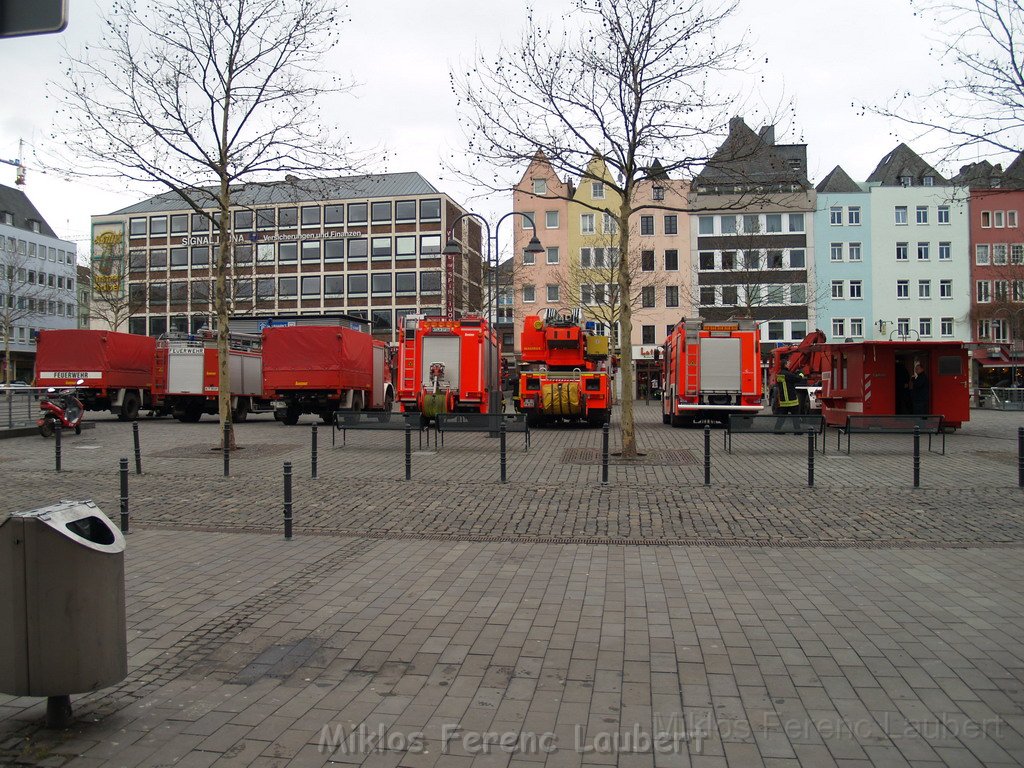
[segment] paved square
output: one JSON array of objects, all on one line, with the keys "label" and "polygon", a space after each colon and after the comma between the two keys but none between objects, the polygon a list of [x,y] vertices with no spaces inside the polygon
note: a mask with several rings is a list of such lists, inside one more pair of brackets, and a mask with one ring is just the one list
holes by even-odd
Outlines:
[{"label": "paved square", "polygon": [[[212,423],[141,422],[145,474],[130,477],[132,525],[127,554],[130,675],[118,686],[73,698],[78,722],[68,732],[45,731],[41,700],[0,697],[0,762],[23,765],[488,766],[566,765],[679,766],[976,766],[1024,764],[1024,492],[1017,488],[1016,431],[1024,415],[977,412],[966,430],[949,438],[947,457],[924,453],[921,489],[912,489],[909,437],[863,437],[851,455],[816,455],[814,489],[806,488],[806,443],[801,438],[737,436],[731,457],[721,451],[721,433],[712,433],[712,486],[703,486],[703,434],[661,426],[656,409],[641,409],[640,443],[653,452],[690,451],[697,463],[657,461],[613,464],[610,487],[599,486],[599,466],[562,461],[567,449],[600,449],[600,430],[538,430],[528,454],[516,437],[509,440],[509,484],[498,483],[497,441],[474,435],[450,435],[443,450],[413,451],[413,481],[405,482],[401,434],[349,433],[347,447],[331,447],[330,429],[319,429],[319,478],[310,478],[310,429],[256,420],[241,426],[229,478],[223,476]],[[52,442],[37,437],[0,441],[6,509],[26,509],[61,498],[92,498],[115,520],[118,512],[117,460],[132,451],[130,427],[104,419],[94,430],[64,439],[64,472],[52,472]],[[281,465],[294,462],[296,539],[282,538]]]}]

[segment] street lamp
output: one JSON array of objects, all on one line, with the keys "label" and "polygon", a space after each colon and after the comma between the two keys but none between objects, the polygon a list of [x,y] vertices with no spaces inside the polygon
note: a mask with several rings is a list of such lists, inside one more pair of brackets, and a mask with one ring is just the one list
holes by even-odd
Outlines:
[{"label": "street lamp", "polygon": [[[462,248],[454,236],[455,226],[464,218],[474,218],[482,223],[486,231],[487,248],[486,253],[486,260],[490,270],[488,282],[487,317],[497,340],[497,331],[493,328],[496,318],[492,312],[492,302],[496,307],[498,284],[498,266],[497,262],[500,251],[498,247],[498,233],[501,223],[507,218],[518,215],[530,224],[533,234],[525,250],[528,253],[536,254],[544,252],[544,248],[538,239],[536,225],[532,217],[524,212],[512,211],[501,216],[494,225],[493,234],[489,223],[482,215],[470,212],[464,213],[457,217],[451,222],[447,235],[447,242],[442,252],[446,256],[461,255]],[[501,378],[500,355],[495,354],[495,378],[489,390],[488,412],[493,413],[500,413],[501,389]]]}]

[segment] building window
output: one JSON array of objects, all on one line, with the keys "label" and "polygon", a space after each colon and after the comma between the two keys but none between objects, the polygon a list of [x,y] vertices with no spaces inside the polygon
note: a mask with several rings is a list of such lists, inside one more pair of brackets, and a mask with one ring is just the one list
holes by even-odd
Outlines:
[{"label": "building window", "polygon": [[278,227],[284,229],[284,228],[291,229],[295,228],[297,224],[298,214],[297,208],[293,207],[287,207],[278,209]]},{"label": "building window", "polygon": [[532,181],[532,190],[534,195],[543,195],[547,194],[547,180],[540,178],[534,178]]},{"label": "building window", "polygon": [[951,261],[951,243],[947,242],[940,242],[938,246],[938,261]]},{"label": "building window", "polygon": [[981,340],[989,340],[991,336],[991,325],[989,319],[983,319],[978,321],[977,328],[977,337]]},{"label": "building window", "polygon": [[676,235],[678,232],[678,216],[673,214],[673,215],[664,215],[664,235]]},{"label": "building window", "polygon": [[320,277],[317,275],[304,275],[301,279],[301,292],[303,297],[320,297]]},{"label": "building window", "polygon": [[982,211],[980,215],[981,226],[984,228],[988,228],[992,226],[992,216],[990,211]]},{"label": "building window", "polygon": [[830,246],[830,260],[834,262],[843,261],[843,244],[834,242]]},{"label": "building window", "polygon": [[861,243],[857,242],[850,242],[848,246],[849,261],[854,262],[860,262],[862,259]]},{"label": "building window", "polygon": [[325,226],[339,226],[344,224],[345,220],[345,206],[341,204],[335,205],[328,205],[324,207],[323,217]]},{"label": "building window", "polygon": [[702,235],[713,235],[715,230],[714,225],[714,217],[710,216],[702,216],[698,218],[698,233]]},{"label": "building window", "polygon": [[952,298],[953,294],[952,281],[951,279],[942,279],[939,284],[940,290],[940,298],[945,299]]},{"label": "building window", "polygon": [[918,284],[919,290],[919,299],[931,299],[931,280],[919,280]]},{"label": "building window", "polygon": [[344,277],[339,275],[324,276],[324,296],[331,297],[342,296],[344,291]]},{"label": "building window", "polygon": [[862,299],[862,280],[851,280],[849,283],[849,299]]},{"label": "building window", "polygon": [[420,272],[420,293],[441,293],[441,271]]},{"label": "building window", "polygon": [[552,303],[558,303],[560,300],[560,286],[556,284],[548,284],[546,287],[546,294],[547,302]]},{"label": "building window", "polygon": [[416,272],[399,272],[395,274],[395,291],[397,295],[413,295],[416,293],[417,281]]},{"label": "building window", "polygon": [[833,280],[831,283],[831,297],[834,299],[844,299],[844,281],[840,280]]},{"label": "building window", "polygon": [[781,341],[785,339],[785,323],[782,321],[770,321],[768,324],[767,337],[769,341]]},{"label": "building window", "polygon": [[559,210],[545,211],[545,226],[549,229],[557,229],[559,226]]},{"label": "building window", "polygon": [[310,241],[303,241],[301,245],[301,258],[304,263],[319,263],[321,256],[321,241],[316,240]]},{"label": "building window", "polygon": [[546,258],[547,264],[552,265],[557,265],[560,259],[558,247],[548,247],[546,250]]},{"label": "building window", "polygon": [[602,232],[605,234],[616,234],[618,231],[618,223],[614,216],[608,213],[604,213],[602,216]]},{"label": "building window", "polygon": [[800,232],[804,232],[804,214],[800,213],[792,213],[788,215],[789,232],[793,233]]},{"label": "building window", "polygon": [[656,301],[655,286],[644,286],[641,290],[641,304],[643,308],[652,308],[656,306]]},{"label": "building window", "polygon": [[836,338],[841,338],[846,336],[845,327],[845,319],[841,318],[832,318],[832,336]]},{"label": "building window", "polygon": [[665,250],[665,271],[678,271],[679,268],[678,263],[678,251],[674,249]]},{"label": "building window", "polygon": [[976,282],[976,299],[978,303],[989,303],[991,300],[991,287],[990,282],[981,280]]},{"label": "building window", "polygon": [[665,196],[664,187],[658,186],[653,186],[653,199],[656,201],[663,201]]},{"label": "building window", "polygon": [[588,235],[595,233],[595,215],[591,213],[587,214],[581,214],[580,221],[581,234]]},{"label": "building window", "polygon": [[1004,228],[1004,211],[994,211],[992,220],[994,228]]},{"label": "building window", "polygon": [[392,274],[389,272],[377,272],[372,274],[371,279],[371,291],[374,296],[390,296],[392,293]]},{"label": "building window", "polygon": [[897,299],[909,299],[909,280],[897,280],[896,289],[897,287],[896,294]]},{"label": "building window", "polygon": [[940,334],[944,337],[949,337],[953,336],[954,330],[954,319],[951,317],[943,317],[940,321]]},{"label": "building window", "polygon": [[699,263],[699,269],[703,271],[713,270],[715,266],[715,257],[713,252],[700,252],[698,257]]},{"label": "building window", "polygon": [[769,250],[767,253],[767,264],[770,269],[779,269],[783,268],[783,252],[779,250]]},{"label": "building window", "polygon": [[908,223],[907,218],[907,213],[908,211],[907,206],[895,206],[895,225],[905,225]]},{"label": "building window", "polygon": [[390,223],[392,220],[392,205],[391,201],[374,201],[371,206],[371,220],[373,224]]},{"label": "building window", "polygon": [[905,337],[909,336],[910,326],[910,318],[897,318],[897,332],[899,336]]},{"label": "building window", "polygon": [[665,303],[666,307],[679,307],[679,286],[666,286],[665,291]]},{"label": "building window", "polygon": [[919,318],[919,333],[921,337],[930,337],[932,334],[932,322],[931,318]]},{"label": "building window", "polygon": [[976,265],[987,265],[990,263],[989,254],[989,244],[976,244]]},{"label": "building window", "polygon": [[1009,283],[1005,280],[994,281],[994,297],[997,302],[1006,302],[1009,295]]},{"label": "building window", "polygon": [[830,209],[830,224],[834,226],[841,226],[843,223],[843,210],[841,206],[832,206]]},{"label": "building window", "polygon": [[916,224],[928,224],[928,206],[916,206]]},{"label": "building window", "polygon": [[350,203],[347,207],[348,224],[352,225],[365,225],[367,222],[367,203]]},{"label": "building window", "polygon": [[700,289],[700,304],[703,306],[708,306],[716,304],[716,289],[712,286],[702,286]]},{"label": "building window", "polygon": [[1007,246],[1004,244],[992,244],[991,249],[992,265],[1006,265],[1007,261]]},{"label": "building window", "polygon": [[392,252],[392,239],[389,237],[375,237],[371,239],[371,258],[375,260],[387,260],[391,258]]},{"label": "building window", "polygon": [[605,193],[604,183],[599,181],[591,182],[591,195],[593,199],[604,199]]},{"label": "building window", "polygon": [[937,213],[937,223],[941,225],[948,225],[950,222],[950,210],[949,206],[944,205],[942,206],[938,206]]},{"label": "building window", "polygon": [[533,303],[536,301],[535,294],[535,286],[531,285],[522,285],[522,299],[524,303]]},{"label": "building window", "polygon": [[925,261],[929,260],[929,243],[925,242],[919,242],[917,245],[917,261]]},{"label": "building window", "polygon": [[848,209],[848,224],[852,226],[856,226],[861,224],[861,210],[860,206],[850,206]]},{"label": "building window", "polygon": [[[297,295],[298,281],[296,277],[284,277],[279,278],[278,289],[279,296],[282,298],[293,298]],[[195,297],[193,294],[193,300]]]},{"label": "building window", "polygon": [[656,340],[655,336],[656,332],[654,325],[642,325],[642,344],[655,344]]},{"label": "building window", "polygon": [[653,272],[655,268],[655,253],[651,250],[645,250],[641,252],[641,270],[644,272]]},{"label": "building window", "polygon": [[804,249],[794,249],[789,252],[790,269],[804,269],[806,265],[806,255]]},{"label": "building window", "polygon": [[535,264],[535,254],[524,249],[522,256],[522,263],[525,265],[531,265]]},{"label": "building window", "polygon": [[197,267],[202,268],[208,266],[209,262],[209,248],[206,246],[198,246],[191,249],[191,264],[193,268]]},{"label": "building window", "polygon": [[349,296],[365,296],[368,291],[368,276],[365,274],[349,274],[347,277],[347,292]]},{"label": "building window", "polygon": [[765,217],[765,231],[768,233],[782,233],[782,214],[767,214]]},{"label": "building window", "polygon": [[863,337],[863,318],[850,318],[850,335],[853,337]]},{"label": "building window", "polygon": [[896,252],[895,256],[897,261],[907,261],[909,252],[908,243],[902,242],[898,242],[896,245]]},{"label": "building window", "polygon": [[654,216],[650,215],[644,215],[640,217],[640,235],[653,236],[654,234]]},{"label": "building window", "polygon": [[301,223],[303,227],[316,227],[320,225],[321,217],[321,210],[319,206],[303,206],[301,209]]},{"label": "building window", "polygon": [[438,197],[431,199],[425,199],[420,201],[420,222],[432,222],[441,220],[441,201]]},{"label": "building window", "polygon": [[344,240],[326,240],[323,249],[325,262],[339,262],[344,260]]},{"label": "building window", "polygon": [[[290,264],[296,262],[298,257],[298,247],[296,242],[283,242],[278,244],[278,262],[281,264]],[[273,248],[273,243],[267,245]]]},{"label": "building window", "polygon": [[721,301],[722,305],[733,306],[738,303],[738,286],[722,286],[721,291]]},{"label": "building window", "polygon": [[802,284],[790,284],[790,304],[797,305],[802,305],[806,303],[806,285]]}]

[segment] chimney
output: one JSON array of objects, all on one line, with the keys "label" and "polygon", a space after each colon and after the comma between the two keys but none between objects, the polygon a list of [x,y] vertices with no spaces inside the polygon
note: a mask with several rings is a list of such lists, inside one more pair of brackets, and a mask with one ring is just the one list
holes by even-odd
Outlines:
[{"label": "chimney", "polygon": [[759,132],[759,136],[765,144],[771,145],[775,145],[775,129],[774,125],[766,125],[761,128]]}]

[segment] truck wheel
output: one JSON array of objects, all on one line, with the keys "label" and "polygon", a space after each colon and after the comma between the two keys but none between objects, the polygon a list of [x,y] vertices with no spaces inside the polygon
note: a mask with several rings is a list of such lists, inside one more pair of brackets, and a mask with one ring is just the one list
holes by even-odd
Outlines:
[{"label": "truck wheel", "polygon": [[299,408],[294,406],[289,406],[286,411],[283,419],[282,420],[285,425],[292,426],[297,424],[301,415]]},{"label": "truck wheel", "polygon": [[662,415],[663,424],[667,425],[671,423],[671,418],[670,414],[664,413]]},{"label": "truck wheel", "polygon": [[600,428],[606,423],[610,423],[610,413],[604,410],[588,413],[587,421],[589,426],[596,428]]},{"label": "truck wheel", "polygon": [[138,418],[140,407],[139,397],[133,392],[127,392],[124,397],[118,419],[122,421],[133,421]]},{"label": "truck wheel", "polygon": [[249,411],[249,398],[239,397],[236,406],[232,413],[232,419],[234,423],[241,423],[246,421]]},{"label": "truck wheel", "polygon": [[187,406],[184,410],[180,419],[181,422],[186,423],[197,423],[203,415],[202,406]]},{"label": "truck wheel", "polygon": [[334,411],[330,409],[326,409],[318,413],[321,420],[324,424],[332,424],[334,420]]},{"label": "truck wheel", "polygon": [[693,417],[692,416],[674,415],[670,417],[670,425],[675,428],[688,427],[692,427],[694,422]]},{"label": "truck wheel", "polygon": [[532,428],[541,426],[544,422],[544,416],[538,413],[528,412],[526,418],[528,426]]}]

